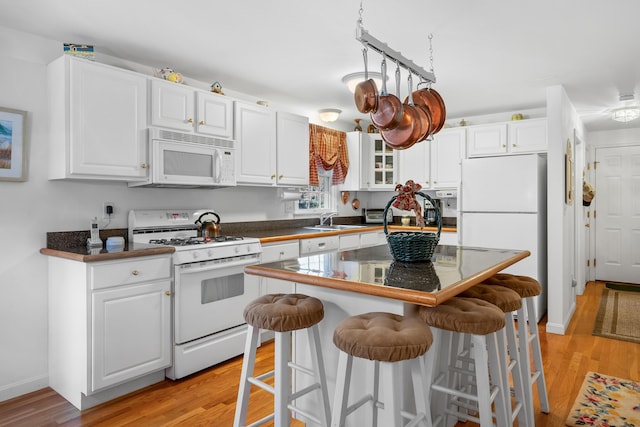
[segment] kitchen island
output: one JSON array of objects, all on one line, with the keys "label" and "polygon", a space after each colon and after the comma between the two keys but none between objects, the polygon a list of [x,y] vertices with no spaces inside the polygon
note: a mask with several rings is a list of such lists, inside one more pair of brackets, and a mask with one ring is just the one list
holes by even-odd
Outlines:
[{"label": "kitchen island", "polygon": [[[325,317],[319,326],[328,384],[331,400],[335,387],[338,352],[332,341],[333,332],[338,323],[347,317],[367,312],[382,311],[411,316],[419,305],[436,306],[530,255],[528,250],[510,250],[438,245],[430,263],[403,263],[394,261],[386,244],[357,250],[317,254],[300,258],[245,267],[247,274],[288,281],[294,283],[295,292],[317,297],[324,303]],[[355,362],[353,370],[352,392],[354,396],[372,389],[372,374],[364,364]],[[293,359],[295,363],[310,366],[306,333],[296,332],[294,336]],[[348,418],[348,426],[371,425],[370,412],[360,408],[362,415]],[[306,410],[314,411],[318,405],[310,399],[300,399],[297,404]],[[309,379],[302,375],[294,376],[293,380],[297,389],[309,385]],[[379,413],[384,426],[385,415],[383,408]],[[404,389],[405,393],[411,393],[410,389]],[[413,401],[408,395],[405,401]]]}]

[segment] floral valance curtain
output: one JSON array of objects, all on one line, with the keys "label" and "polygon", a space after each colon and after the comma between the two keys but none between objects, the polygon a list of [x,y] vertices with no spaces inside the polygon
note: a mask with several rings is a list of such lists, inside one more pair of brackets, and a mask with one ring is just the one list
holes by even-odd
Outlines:
[{"label": "floral valance curtain", "polygon": [[319,185],[318,170],[323,169],[328,171],[333,170],[332,180],[332,184],[342,184],[347,174],[349,166],[349,161],[346,140],[346,133],[310,123],[309,165],[310,171],[309,185]]}]

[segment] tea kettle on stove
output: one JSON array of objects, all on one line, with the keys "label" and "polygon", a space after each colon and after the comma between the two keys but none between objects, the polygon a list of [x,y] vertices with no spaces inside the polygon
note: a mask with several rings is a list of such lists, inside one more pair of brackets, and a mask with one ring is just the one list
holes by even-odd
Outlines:
[{"label": "tea kettle on stove", "polygon": [[199,234],[200,232],[200,237],[207,239],[218,237],[221,229],[220,224],[220,219],[219,215],[214,212],[208,211],[201,214],[194,224],[200,224]]}]

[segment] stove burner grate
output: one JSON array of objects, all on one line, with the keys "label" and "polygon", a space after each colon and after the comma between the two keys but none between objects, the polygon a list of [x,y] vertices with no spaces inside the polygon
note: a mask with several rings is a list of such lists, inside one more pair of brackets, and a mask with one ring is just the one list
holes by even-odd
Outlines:
[{"label": "stove burner grate", "polygon": [[199,237],[181,238],[159,239],[150,239],[148,244],[153,244],[175,246],[184,246],[197,245],[218,242],[222,242],[243,240],[243,237],[237,236],[220,236],[216,237],[210,238]]}]

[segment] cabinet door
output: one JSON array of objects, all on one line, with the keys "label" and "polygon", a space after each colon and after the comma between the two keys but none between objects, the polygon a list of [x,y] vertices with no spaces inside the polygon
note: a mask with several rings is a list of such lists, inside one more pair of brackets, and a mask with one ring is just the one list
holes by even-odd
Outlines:
[{"label": "cabinet door", "polygon": [[277,184],[282,185],[294,185],[305,186],[309,184],[309,121],[307,117],[292,114],[284,112],[277,112]]},{"label": "cabinet door", "polygon": [[405,150],[399,150],[397,155],[398,163],[398,179],[399,183],[403,184],[410,179],[419,184],[425,189],[429,189],[431,185],[430,178],[430,147],[433,141],[422,141]]},{"label": "cabinet door", "polygon": [[251,104],[236,102],[234,113],[235,119],[236,153],[236,178],[238,184],[249,184],[276,185],[276,131],[275,112],[267,107]]},{"label": "cabinet door", "polygon": [[510,152],[514,153],[547,152],[547,123],[546,119],[528,119],[530,120],[514,121],[509,124],[509,136]]},{"label": "cabinet door", "polygon": [[68,119],[69,131],[69,176],[80,177],[125,180],[145,178],[147,170],[142,166],[147,163],[146,153],[147,103],[147,77],[84,60],[69,61],[69,115]]},{"label": "cabinet door", "polygon": [[380,190],[385,191],[394,190],[397,182],[397,178],[396,151],[387,146],[382,139],[379,134],[367,134],[369,141],[366,141],[363,134],[363,148],[367,148],[362,152],[367,156],[368,166],[367,171],[368,179],[366,179],[368,190]]},{"label": "cabinet door", "polygon": [[223,95],[213,93],[197,92],[196,95],[197,100],[196,119],[196,131],[200,133],[229,139],[233,138],[233,101]]},{"label": "cabinet door", "polygon": [[[261,263],[265,263],[278,261],[295,258],[299,257],[299,242],[297,240],[291,242],[279,244],[264,245],[261,257]],[[263,277],[260,277],[262,285],[261,288],[261,294],[264,295],[272,293],[290,293],[294,291],[294,283],[289,281]]]},{"label": "cabinet door", "polygon": [[96,291],[92,293],[91,310],[92,315],[90,347],[91,367],[91,383],[88,388],[94,392],[109,386],[123,382],[169,366],[171,362],[171,313],[170,280],[165,280],[137,285],[125,286]]},{"label": "cabinet door", "polygon": [[193,131],[194,127],[194,90],[176,83],[164,81],[159,79],[153,79],[151,82],[151,121],[152,125],[159,126],[185,131]]},{"label": "cabinet door", "polygon": [[507,124],[498,124],[496,125],[481,125],[469,127],[467,131],[467,149],[468,157],[485,156],[490,155],[505,154],[507,151]]},{"label": "cabinet door", "polygon": [[451,129],[436,134],[431,144],[431,187],[435,189],[450,188],[456,188],[460,180],[460,163],[462,156],[462,150],[465,139],[465,129]]}]

